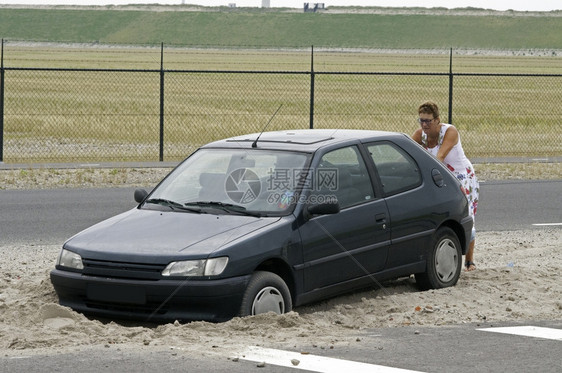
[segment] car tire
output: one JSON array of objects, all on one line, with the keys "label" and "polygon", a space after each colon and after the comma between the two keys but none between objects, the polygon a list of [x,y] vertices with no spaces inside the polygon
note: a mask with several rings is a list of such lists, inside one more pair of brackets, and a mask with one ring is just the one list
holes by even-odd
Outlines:
[{"label": "car tire", "polygon": [[434,234],[431,245],[426,255],[426,268],[425,272],[416,274],[415,277],[417,285],[421,290],[435,289],[449,287],[456,284],[460,275],[462,266],[462,253],[460,243],[454,231],[447,227],[441,227]]},{"label": "car tire", "polygon": [[242,299],[239,316],[247,316],[256,315],[269,312],[274,312],[278,314],[286,313],[292,311],[292,301],[290,292],[286,284],[281,277],[271,272],[261,271],[256,271],[251,278]]}]

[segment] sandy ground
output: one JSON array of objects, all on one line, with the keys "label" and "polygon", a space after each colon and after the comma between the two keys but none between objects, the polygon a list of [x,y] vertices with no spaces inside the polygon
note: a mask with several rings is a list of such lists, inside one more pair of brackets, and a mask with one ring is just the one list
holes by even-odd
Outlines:
[{"label": "sandy ground", "polygon": [[[161,325],[121,324],[88,318],[58,304],[48,276],[60,249],[59,245],[38,245],[12,246],[0,240],[0,354],[7,356],[47,355],[91,347],[128,349],[173,350],[188,351],[191,356],[236,356],[236,351],[245,346],[258,345],[273,348],[305,348],[309,350],[347,347],[361,342],[361,336],[368,328],[413,326],[434,327],[472,323],[488,325],[502,321],[523,322],[534,320],[562,320],[562,250],[562,228],[537,228],[525,231],[480,232],[477,237],[476,258],[478,269],[473,272],[463,272],[457,285],[451,288],[422,292],[417,290],[411,277],[374,285],[371,289],[296,308],[293,312],[282,316],[266,315],[233,320],[218,324],[200,322]],[[146,169],[119,169],[63,170],[48,169],[0,170],[0,189],[21,189],[108,186],[128,186],[154,184],[170,171],[169,167]],[[561,178],[560,163],[550,164],[478,165],[479,180],[527,179],[532,178],[540,179]]]},{"label": "sandy ground", "polygon": [[237,318],[225,323],[196,322],[184,324],[174,323],[156,326],[126,325],[90,319],[59,305],[49,279],[49,272],[54,265],[59,249],[59,245],[0,246],[0,353],[4,356],[27,356],[33,354],[54,354],[94,346],[113,348],[177,349],[190,352],[193,356],[206,356],[217,354],[232,356],[241,346],[258,345],[274,348],[290,348],[297,345],[314,349],[338,348],[361,342],[361,332],[368,328],[387,327],[455,325],[465,323],[490,324],[501,321],[562,320],[562,250],[562,228],[539,228],[527,231],[507,232],[483,232],[479,234],[477,244],[477,271],[463,272],[456,287],[439,290],[420,292],[415,288],[413,278],[405,278],[374,285],[372,289],[297,308],[291,313],[280,316],[270,314],[244,318]]}]

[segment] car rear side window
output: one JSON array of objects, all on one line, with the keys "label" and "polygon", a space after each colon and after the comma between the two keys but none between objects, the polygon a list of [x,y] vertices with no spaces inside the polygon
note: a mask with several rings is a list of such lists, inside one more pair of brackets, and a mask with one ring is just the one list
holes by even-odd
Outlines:
[{"label": "car rear side window", "polygon": [[421,177],[418,166],[412,157],[399,147],[392,143],[384,142],[385,143],[372,144],[367,147],[374,162],[385,194],[387,196],[391,195],[417,187],[421,184]]}]

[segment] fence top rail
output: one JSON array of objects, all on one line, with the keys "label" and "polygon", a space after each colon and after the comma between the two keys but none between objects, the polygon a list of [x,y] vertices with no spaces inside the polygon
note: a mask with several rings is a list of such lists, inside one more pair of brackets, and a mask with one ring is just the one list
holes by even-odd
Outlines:
[{"label": "fence top rail", "polygon": [[459,76],[482,76],[505,77],[562,77],[562,74],[556,74],[534,73],[535,74],[528,73],[452,73],[452,75]]},{"label": "fence top rail", "polygon": [[255,71],[249,70],[190,70],[174,69],[166,70],[165,68],[164,72],[179,73],[204,73],[227,74],[273,74],[282,75],[286,74],[301,75],[307,75],[311,73],[310,71],[291,71],[285,70],[281,71],[273,70],[253,70]]},{"label": "fence top rail", "polygon": [[3,67],[2,70],[9,71],[54,71],[77,72],[155,72],[157,73],[162,71],[159,69],[114,69],[92,68],[51,68],[29,67]]},{"label": "fence top rail", "polygon": [[290,74],[295,75],[359,75],[366,76],[370,75],[375,76],[456,76],[505,77],[562,77],[562,74],[528,73],[466,73],[444,72],[440,73],[436,72],[342,72],[304,71],[292,71],[286,70],[282,71],[270,70],[206,70],[162,69],[117,69],[95,68],[54,68],[32,67],[0,67],[1,71],[49,71],[72,72],[120,72],[155,73],[192,73],[203,74],[207,73],[218,74],[265,74],[286,75]]},{"label": "fence top rail", "polygon": [[253,70],[193,70],[171,69],[119,69],[97,68],[52,68],[30,67],[3,67],[2,69],[6,71],[48,71],[71,72],[145,72],[158,73],[162,72],[175,73],[192,73],[237,74],[288,74],[299,75],[310,74],[310,71],[293,71],[261,70],[251,71]]}]

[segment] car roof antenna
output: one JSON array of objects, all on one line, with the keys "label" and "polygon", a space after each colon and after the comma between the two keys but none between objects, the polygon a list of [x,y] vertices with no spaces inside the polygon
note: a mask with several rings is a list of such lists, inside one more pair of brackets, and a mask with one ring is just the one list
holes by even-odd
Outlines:
[{"label": "car roof antenna", "polygon": [[263,133],[267,128],[271,122],[283,105],[284,104],[280,104],[280,105],[276,111],[269,120],[260,133],[252,144],[252,148],[256,148],[257,147],[257,143],[259,139]]}]

